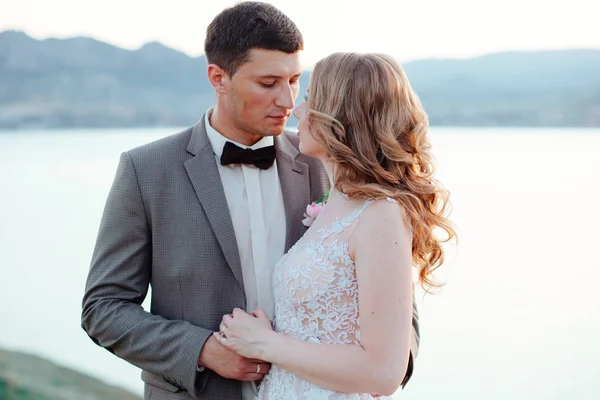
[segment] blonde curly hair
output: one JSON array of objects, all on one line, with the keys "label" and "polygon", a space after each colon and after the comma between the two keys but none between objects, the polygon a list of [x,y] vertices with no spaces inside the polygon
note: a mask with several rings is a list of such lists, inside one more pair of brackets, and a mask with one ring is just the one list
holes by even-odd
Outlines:
[{"label": "blonde curly hair", "polygon": [[316,64],[311,76],[307,101],[309,127],[316,140],[325,147],[328,159],[334,166],[334,185],[337,190],[351,198],[375,198],[390,197],[396,199],[405,209],[408,224],[412,227],[412,251],[413,265],[418,269],[420,285],[427,291],[442,286],[432,278],[432,274],[444,261],[442,243],[457,237],[453,227],[447,216],[449,212],[449,194],[433,176],[435,171],[428,138],[428,118],[417,96],[413,91],[401,66],[390,56],[381,54],[335,53],[323,59]]}]

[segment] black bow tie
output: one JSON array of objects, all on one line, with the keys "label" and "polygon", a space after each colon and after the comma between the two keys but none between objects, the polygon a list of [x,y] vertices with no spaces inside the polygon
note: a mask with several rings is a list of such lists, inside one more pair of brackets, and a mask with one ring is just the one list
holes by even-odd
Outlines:
[{"label": "black bow tie", "polygon": [[273,164],[275,159],[276,153],[274,146],[268,146],[254,150],[249,148],[244,149],[231,142],[226,142],[221,158],[221,165],[240,164],[250,164],[262,169],[269,169]]}]

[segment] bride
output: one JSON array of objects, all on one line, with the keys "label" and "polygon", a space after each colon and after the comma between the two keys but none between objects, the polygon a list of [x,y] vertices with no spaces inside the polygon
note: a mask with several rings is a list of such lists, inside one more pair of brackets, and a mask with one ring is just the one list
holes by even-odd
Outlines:
[{"label": "bride", "polygon": [[[318,62],[313,71],[306,101],[293,111],[299,122],[300,152],[323,160],[333,187],[327,202],[305,234],[276,265],[273,278],[275,313],[273,324],[261,309],[251,315],[239,309],[223,317],[219,332],[214,335],[220,343],[247,358],[264,360],[273,364],[261,385],[258,395],[259,399],[367,399],[392,395],[403,382],[408,367],[412,333],[413,267],[417,270],[419,283],[426,289],[437,286],[431,273],[443,263],[442,242],[456,237],[447,215],[448,194],[433,177],[434,171],[428,138],[427,118],[400,65],[388,55],[376,54],[336,53]],[[434,230],[444,232],[444,237],[434,236]]]}]

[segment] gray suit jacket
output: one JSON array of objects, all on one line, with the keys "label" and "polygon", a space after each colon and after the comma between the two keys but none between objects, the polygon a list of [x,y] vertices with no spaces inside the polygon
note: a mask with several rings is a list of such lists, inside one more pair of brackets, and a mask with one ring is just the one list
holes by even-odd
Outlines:
[{"label": "gray suit jacket", "polygon": [[[82,327],[95,343],[142,369],[142,378],[145,383],[144,399],[241,399],[241,383],[226,379],[208,370],[196,372],[197,360],[205,342],[218,327],[222,316],[237,307],[245,310],[245,299],[239,255],[232,223],[213,151],[202,120],[193,127],[179,133],[122,154],[114,182],[109,194],[102,219],[83,298]],[[283,134],[275,138],[276,156],[282,191],[287,225],[286,252],[302,235],[306,229],[301,222],[307,204],[321,197],[328,188],[328,181],[321,163],[317,160],[299,153],[296,135]],[[141,307],[150,285],[152,289],[150,313]]]}]

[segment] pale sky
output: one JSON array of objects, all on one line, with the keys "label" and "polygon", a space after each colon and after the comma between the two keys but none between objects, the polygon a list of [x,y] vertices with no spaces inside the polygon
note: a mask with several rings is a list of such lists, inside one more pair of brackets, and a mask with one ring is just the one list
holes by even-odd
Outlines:
[{"label": "pale sky", "polygon": [[[592,5],[599,0],[506,0],[500,1],[474,0],[424,0],[398,1],[366,0],[362,1],[324,0],[274,0],[270,2],[279,8],[297,23],[305,38],[304,65],[310,66],[317,60],[335,51],[386,52],[403,61],[425,58],[466,58],[496,51],[583,48],[600,48],[600,29],[598,14],[592,11]],[[227,0],[170,0],[166,1],[144,0],[108,0],[98,1],[64,0],[0,0],[0,31],[8,29],[22,30],[34,38],[89,36],[129,49],[136,49],[146,42],[158,41],[194,56],[202,53],[206,27],[217,13],[236,2]]]}]

